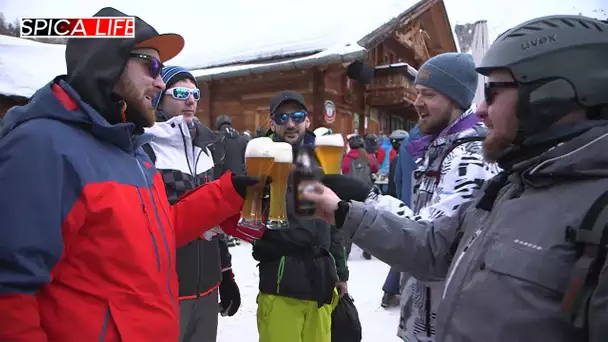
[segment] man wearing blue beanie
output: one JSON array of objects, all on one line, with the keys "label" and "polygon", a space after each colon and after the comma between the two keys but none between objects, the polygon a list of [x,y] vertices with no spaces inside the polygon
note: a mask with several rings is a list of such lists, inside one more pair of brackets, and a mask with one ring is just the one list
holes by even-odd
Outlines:
[{"label": "man wearing blue beanie", "polygon": [[[458,207],[472,198],[472,194],[478,191],[484,180],[490,178],[499,171],[496,166],[485,164],[482,152],[482,141],[487,130],[471,108],[477,85],[478,77],[472,55],[462,53],[446,53],[431,58],[421,66],[414,82],[418,95],[414,104],[419,116],[418,129],[423,136],[417,139],[413,139],[404,147],[415,163],[414,172],[405,176],[414,175],[411,184],[411,189],[404,189],[404,192],[411,192],[411,205],[408,200],[410,193],[402,193],[400,197],[406,199],[417,219],[431,221],[439,217],[452,215]],[[399,334],[405,341],[433,341],[435,333],[435,317],[444,283],[423,281],[410,277],[405,285],[402,294],[402,312],[399,328]]]},{"label": "man wearing blue beanie", "polygon": [[[214,175],[214,160],[209,148],[218,138],[215,133],[201,123],[195,116],[198,100],[202,97],[196,79],[187,69],[177,66],[164,66],[160,74],[167,87],[152,100],[153,107],[157,109],[157,123],[146,131],[154,136],[150,143],[144,146],[144,150],[148,153],[163,177],[169,202],[174,203],[185,193],[212,180]],[[240,306],[240,292],[231,269],[231,258],[226,241],[218,237],[217,230],[213,230],[187,245],[177,249],[176,265],[179,284],[180,318],[180,342],[216,342],[218,319],[218,292],[221,299],[220,310],[221,315],[234,315]]]}]

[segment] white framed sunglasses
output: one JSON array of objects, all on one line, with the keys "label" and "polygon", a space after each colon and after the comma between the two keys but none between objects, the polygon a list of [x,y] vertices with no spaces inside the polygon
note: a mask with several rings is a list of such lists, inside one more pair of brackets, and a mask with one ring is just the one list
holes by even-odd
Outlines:
[{"label": "white framed sunglasses", "polygon": [[175,99],[180,100],[185,100],[189,98],[189,97],[191,93],[193,97],[197,102],[200,98],[200,90],[196,88],[192,89],[184,87],[175,87],[166,90],[165,94],[171,96]]}]

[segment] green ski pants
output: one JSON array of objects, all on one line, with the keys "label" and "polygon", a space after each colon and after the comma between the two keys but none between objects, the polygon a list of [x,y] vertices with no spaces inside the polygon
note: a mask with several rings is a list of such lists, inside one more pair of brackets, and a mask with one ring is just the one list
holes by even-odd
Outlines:
[{"label": "green ski pants", "polygon": [[271,294],[259,293],[257,300],[258,305],[257,316],[257,321],[259,337],[259,342],[331,342],[331,315],[338,302],[338,294],[335,290],[331,303],[318,308],[317,302],[306,300],[295,299]]}]

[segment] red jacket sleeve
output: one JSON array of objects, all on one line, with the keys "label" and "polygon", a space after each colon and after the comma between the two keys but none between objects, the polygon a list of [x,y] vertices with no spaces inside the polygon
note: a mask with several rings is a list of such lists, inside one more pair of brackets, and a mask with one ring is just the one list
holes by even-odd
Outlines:
[{"label": "red jacket sleeve", "polygon": [[385,154],[385,150],[381,147],[377,150],[376,155],[377,153],[377,160],[381,165],[384,160]]},{"label": "red jacket sleeve", "polygon": [[233,186],[231,178],[232,174],[228,172],[218,179],[214,181],[201,186],[183,195],[175,204],[171,206],[173,223],[176,236],[177,247],[182,246],[199,237],[202,233],[215,227],[220,226],[229,219],[239,215],[243,204],[243,199],[236,191]]},{"label": "red jacket sleeve", "polygon": [[393,159],[397,156],[397,152],[393,149],[390,150],[389,159],[389,163],[392,162]]},{"label": "red jacket sleeve", "polygon": [[349,173],[351,158],[349,155],[345,155],[342,161],[341,168],[342,174],[347,174]]},{"label": "red jacket sleeve", "polygon": [[38,310],[38,305],[35,296],[26,294],[0,294],[0,341],[23,342],[45,342],[48,340],[46,335],[40,324],[40,318]]},{"label": "red jacket sleeve", "polygon": [[378,162],[373,154],[368,154],[368,155],[370,162],[370,169],[373,174],[377,173],[379,170],[379,166]]}]

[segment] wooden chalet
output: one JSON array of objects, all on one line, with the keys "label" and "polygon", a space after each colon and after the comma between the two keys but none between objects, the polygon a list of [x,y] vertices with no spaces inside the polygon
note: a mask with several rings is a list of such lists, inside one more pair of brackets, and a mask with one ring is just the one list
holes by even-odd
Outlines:
[{"label": "wooden chalet", "polygon": [[[198,106],[197,115],[205,124],[213,127],[218,116],[224,114],[231,116],[235,128],[240,131],[249,130],[253,132],[260,126],[268,126],[269,119],[268,104],[270,96],[281,90],[294,90],[304,94],[312,115],[312,129],[322,126],[329,127],[338,133],[348,134],[357,130],[361,134],[387,132],[397,129],[410,129],[418,118],[412,104],[416,96],[412,83],[418,68],[431,57],[441,53],[458,51],[456,45],[443,0],[422,0],[402,13],[393,13],[393,19],[364,36],[357,43],[360,51],[333,53],[319,53],[287,59],[283,57],[267,58],[263,60],[241,62],[201,69],[191,68],[201,84],[203,96]],[[361,61],[374,69],[374,75],[370,82],[363,84],[348,77],[347,70],[353,61]]]}]

